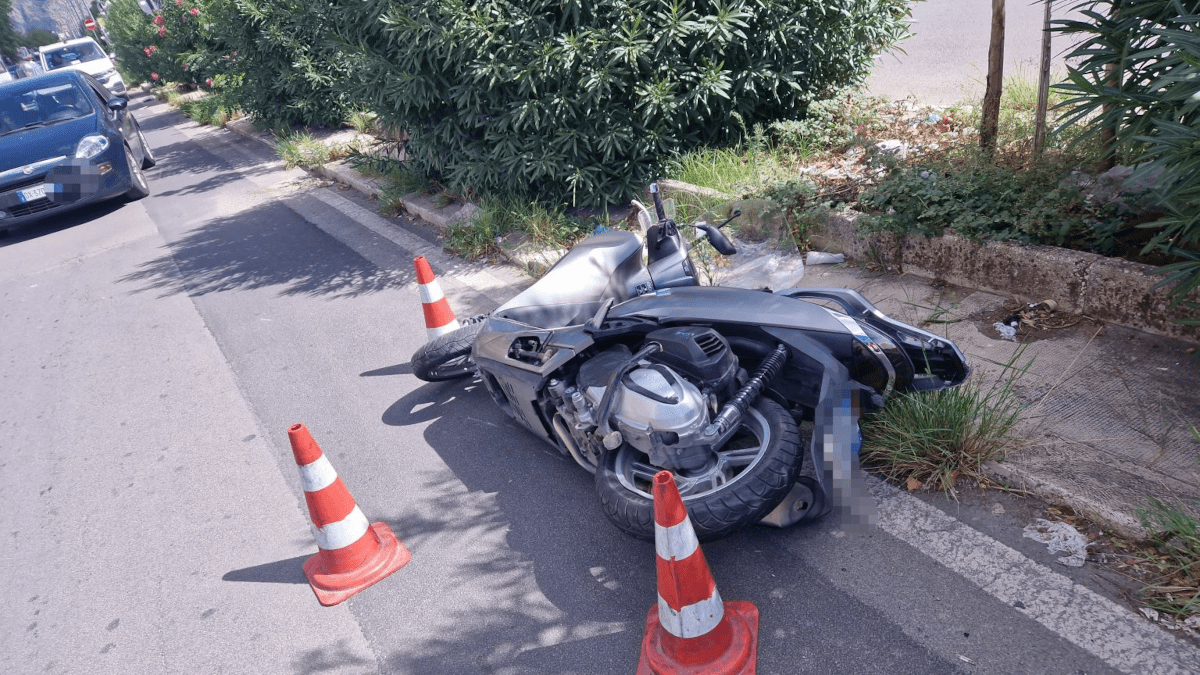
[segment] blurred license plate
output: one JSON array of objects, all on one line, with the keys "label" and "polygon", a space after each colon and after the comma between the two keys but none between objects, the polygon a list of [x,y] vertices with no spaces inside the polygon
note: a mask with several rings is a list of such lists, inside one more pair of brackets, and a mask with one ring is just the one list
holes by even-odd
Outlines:
[{"label": "blurred license plate", "polygon": [[37,186],[22,190],[17,191],[17,195],[20,202],[24,203],[46,198],[46,190],[44,186]]}]

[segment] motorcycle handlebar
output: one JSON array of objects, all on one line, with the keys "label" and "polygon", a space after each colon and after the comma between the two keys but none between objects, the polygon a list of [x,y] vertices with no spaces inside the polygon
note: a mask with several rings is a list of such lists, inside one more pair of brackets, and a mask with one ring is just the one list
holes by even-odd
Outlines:
[{"label": "motorcycle handlebar", "polygon": [[659,222],[666,220],[666,214],[657,183],[652,183],[649,188],[652,196],[657,218]]}]

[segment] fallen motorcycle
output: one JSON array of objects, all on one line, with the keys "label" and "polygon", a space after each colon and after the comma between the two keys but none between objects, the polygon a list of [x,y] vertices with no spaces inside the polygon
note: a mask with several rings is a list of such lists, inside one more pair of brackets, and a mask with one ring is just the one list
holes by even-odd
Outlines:
[{"label": "fallen motorcycle", "polygon": [[[611,523],[641,539],[655,536],[650,482],[662,469],[672,471],[699,538],[710,541],[757,522],[781,527],[819,517],[836,505],[863,516],[873,505],[864,489],[856,488],[859,414],[880,409],[891,392],[941,389],[963,383],[969,371],[963,355],[953,342],[886,316],[856,291],[832,288],[747,289],[700,285],[683,231],[667,214],[656,184],[651,186],[657,222],[642,209],[644,241],[634,232],[616,231],[589,237],[570,250],[541,279],[496,310],[420,347],[410,361],[416,377],[433,382],[477,374],[496,403],[519,423],[594,474],[599,502]],[[718,225],[698,221],[694,226],[720,254],[731,255],[737,251],[721,230],[732,218]],[[804,452],[800,428],[811,421],[811,438]]]}]

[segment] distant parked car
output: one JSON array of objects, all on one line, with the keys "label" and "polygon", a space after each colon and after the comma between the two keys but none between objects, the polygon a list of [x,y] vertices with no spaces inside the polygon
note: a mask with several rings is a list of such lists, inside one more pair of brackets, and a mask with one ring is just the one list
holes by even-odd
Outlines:
[{"label": "distant parked car", "polygon": [[143,169],[154,166],[155,160],[133,115],[128,110],[128,99],[112,94],[92,76],[76,70],[66,70],[0,84],[0,232],[29,221],[122,195],[134,201],[149,195],[149,188]]},{"label": "distant parked car", "polygon": [[43,46],[39,49],[41,67],[46,73],[63,68],[79,70],[93,75],[112,92],[122,95],[126,90],[126,86],[112,61],[95,40],[89,37],[85,37]]}]

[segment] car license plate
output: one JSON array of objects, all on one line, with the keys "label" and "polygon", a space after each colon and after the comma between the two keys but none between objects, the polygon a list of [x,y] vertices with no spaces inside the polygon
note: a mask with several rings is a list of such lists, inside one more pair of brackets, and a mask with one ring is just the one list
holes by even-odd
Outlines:
[{"label": "car license plate", "polygon": [[24,203],[46,198],[46,190],[44,185],[29,188],[17,191],[17,195],[20,202]]}]

